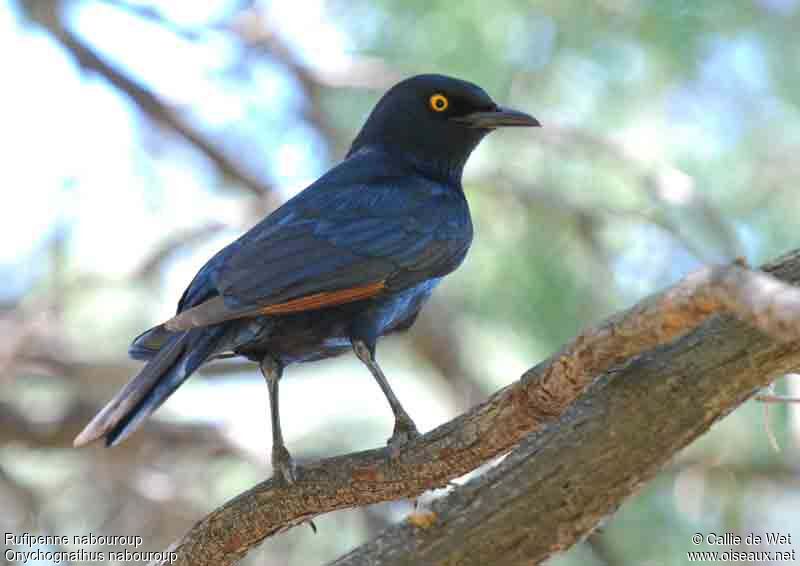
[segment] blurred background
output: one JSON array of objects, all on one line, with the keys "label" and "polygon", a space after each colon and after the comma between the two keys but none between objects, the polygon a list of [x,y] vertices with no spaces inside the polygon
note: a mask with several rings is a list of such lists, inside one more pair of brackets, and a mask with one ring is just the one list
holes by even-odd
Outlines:
[{"label": "blurred background", "polygon": [[[478,82],[497,100],[538,116],[544,129],[495,133],[474,153],[463,179],[475,220],[476,240],[464,266],[444,282],[411,333],[382,341],[378,354],[397,394],[423,431],[448,420],[514,379],[592,322],[669,284],[704,263],[743,257],[755,265],[800,244],[800,57],[799,0],[538,0],[450,1],[324,0],[260,1],[15,0],[0,4],[0,129],[2,212],[0,246],[0,530],[20,534],[140,534],[144,550],[161,550],[205,513],[271,474],[267,390],[255,365],[239,361],[214,364],[188,382],[141,431],[114,450],[70,448],[73,436],[139,367],[125,358],[128,342],[142,330],[171,316],[183,288],[208,257],[339,160],[381,92],[400,78],[422,72],[441,72]],[[690,448],[586,541],[550,562],[557,565],[684,564],[692,532],[782,532],[800,541],[800,412],[750,401]],[[337,360],[290,368],[280,392],[287,445],[299,462],[382,445],[391,433],[392,414],[370,374],[349,355]],[[246,559],[246,564],[318,565],[367,540],[413,509],[408,501],[331,514],[317,520],[318,535],[303,526],[270,540]],[[800,379],[788,376],[775,391],[800,395]]]}]

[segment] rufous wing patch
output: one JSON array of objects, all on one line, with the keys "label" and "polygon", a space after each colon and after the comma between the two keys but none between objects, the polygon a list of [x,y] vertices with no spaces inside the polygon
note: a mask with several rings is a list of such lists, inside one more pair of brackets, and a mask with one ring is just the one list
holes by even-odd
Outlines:
[{"label": "rufous wing patch", "polygon": [[385,288],[385,280],[364,285],[341,290],[317,293],[275,304],[238,310],[230,310],[225,306],[223,297],[216,297],[180,313],[163,324],[170,331],[178,331],[215,324],[229,320],[262,315],[281,315],[313,310],[340,305],[370,298],[375,296]]},{"label": "rufous wing patch", "polygon": [[366,285],[337,291],[317,293],[282,303],[266,306],[259,310],[260,314],[286,314],[312,310],[344,304],[373,297],[385,288],[385,282],[381,281]]}]

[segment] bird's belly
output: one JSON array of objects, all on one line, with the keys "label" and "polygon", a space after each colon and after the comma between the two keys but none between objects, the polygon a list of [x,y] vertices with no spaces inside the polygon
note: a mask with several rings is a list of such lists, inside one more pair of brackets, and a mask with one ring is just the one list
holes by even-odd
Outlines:
[{"label": "bird's belly", "polygon": [[387,296],[314,311],[310,311],[281,316],[265,316],[250,320],[242,329],[235,352],[258,362],[267,355],[273,355],[285,365],[314,361],[336,356],[349,351],[351,347],[350,339],[352,324],[357,320],[367,320],[375,329],[376,335],[380,336],[396,331],[407,329],[413,322],[421,307],[440,279],[432,279],[413,287]]},{"label": "bird's belly", "polygon": [[285,365],[313,361],[333,357],[350,349],[349,334],[350,321],[357,312],[357,304],[353,304],[331,308],[280,316],[260,317],[252,321],[250,325],[258,325],[259,331],[252,337],[240,343],[234,352],[259,362],[267,355],[271,355]]}]

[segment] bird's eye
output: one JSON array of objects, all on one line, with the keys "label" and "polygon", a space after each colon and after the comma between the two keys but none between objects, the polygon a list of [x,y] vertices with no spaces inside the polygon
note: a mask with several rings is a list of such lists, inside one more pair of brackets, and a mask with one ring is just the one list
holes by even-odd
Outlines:
[{"label": "bird's eye", "polygon": [[449,106],[449,102],[446,96],[440,93],[432,95],[429,99],[429,104],[431,109],[436,112],[442,112],[446,110]]}]

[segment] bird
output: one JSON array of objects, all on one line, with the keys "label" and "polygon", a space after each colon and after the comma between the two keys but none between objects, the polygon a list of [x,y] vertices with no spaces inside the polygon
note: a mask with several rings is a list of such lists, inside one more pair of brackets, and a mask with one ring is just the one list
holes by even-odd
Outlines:
[{"label": "bird", "polygon": [[146,362],[142,369],[106,404],[73,441],[76,448],[103,438],[107,446],[117,445],[131,434],[200,366],[216,358],[240,356],[257,363],[267,384],[271,419],[273,476],[289,485],[297,481],[296,467],[282,436],[279,408],[279,384],[286,366],[330,358],[352,350],[379,384],[394,415],[394,428],[388,443],[391,455],[419,435],[416,425],[397,398],[375,356],[378,338],[410,328],[438,283],[462,264],[473,239],[472,219],[462,185],[462,173],[469,156],[487,134],[501,127],[540,127],[539,121],[529,114],[498,105],[481,87],[467,81],[435,73],[409,77],[390,88],[375,105],[343,160],[212,257],[197,273],[178,302],[176,316],[134,338],[128,355]]}]

